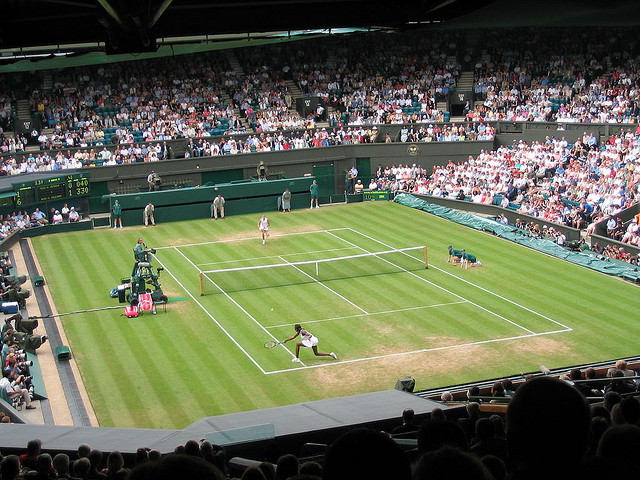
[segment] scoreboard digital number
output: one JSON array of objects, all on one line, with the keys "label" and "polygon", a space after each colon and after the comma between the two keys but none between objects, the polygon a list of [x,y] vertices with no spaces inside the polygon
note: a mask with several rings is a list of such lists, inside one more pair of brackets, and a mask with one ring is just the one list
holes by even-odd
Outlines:
[{"label": "scoreboard digital number", "polygon": [[87,196],[89,195],[89,175],[86,173],[75,173],[67,175],[55,177],[51,177],[23,183],[13,184],[13,188],[16,193],[16,205],[20,206],[33,204],[39,202],[44,202],[68,198]]},{"label": "scoreboard digital number", "polygon": [[390,192],[387,190],[363,190],[363,201],[375,201],[390,200]]}]

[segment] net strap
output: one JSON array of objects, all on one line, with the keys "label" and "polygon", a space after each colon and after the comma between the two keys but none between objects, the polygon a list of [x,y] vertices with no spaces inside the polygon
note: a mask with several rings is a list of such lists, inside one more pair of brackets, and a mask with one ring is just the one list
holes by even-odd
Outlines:
[{"label": "net strap", "polygon": [[270,264],[256,266],[242,267],[237,267],[222,269],[216,269],[202,272],[206,274],[213,274],[223,272],[227,272],[253,270],[280,267],[289,267],[302,265],[306,265],[354,259],[365,257],[371,257],[397,253],[404,253],[412,251],[425,249],[422,245],[418,247],[412,247],[374,252],[338,257],[305,261]]}]

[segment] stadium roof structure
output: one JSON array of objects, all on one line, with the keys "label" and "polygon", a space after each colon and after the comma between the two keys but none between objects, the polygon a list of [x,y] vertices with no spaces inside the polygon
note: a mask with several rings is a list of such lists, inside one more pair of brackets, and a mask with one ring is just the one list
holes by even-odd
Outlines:
[{"label": "stadium roof structure", "polygon": [[37,55],[71,55],[91,51],[115,54],[154,52],[162,45],[206,44],[272,39],[302,35],[351,32],[361,30],[401,30],[423,26],[468,28],[504,25],[626,25],[640,22],[640,3],[635,0],[618,0],[604,3],[600,0],[539,0],[530,4],[504,0],[192,0],[7,0],[2,5],[3,19],[0,23],[0,60],[5,63],[26,58],[37,59]]}]

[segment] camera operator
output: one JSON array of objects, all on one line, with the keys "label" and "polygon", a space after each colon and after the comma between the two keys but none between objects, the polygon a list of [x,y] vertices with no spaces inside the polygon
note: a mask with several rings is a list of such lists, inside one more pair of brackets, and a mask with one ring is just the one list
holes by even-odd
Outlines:
[{"label": "camera operator", "polygon": [[17,397],[22,397],[23,402],[26,404],[26,409],[35,409],[35,406],[31,404],[31,398],[29,392],[23,385],[24,377],[20,376],[16,381],[12,381],[4,375],[0,381],[0,388],[4,389],[9,398],[13,400]]},{"label": "camera operator", "polygon": [[4,369],[5,376],[15,382],[18,378],[23,377],[23,379],[27,384],[27,388],[30,383],[30,375],[29,366],[33,364],[33,362],[27,360],[27,354],[21,350],[11,351],[7,356],[6,363]]},{"label": "camera operator", "polygon": [[162,181],[159,175],[153,171],[147,176],[148,187],[150,192],[160,190]]},{"label": "camera operator", "polygon": [[143,238],[138,238],[137,243],[133,250],[134,254],[134,259],[135,261],[132,273],[132,276],[135,276],[137,272],[140,263],[150,263],[152,259],[151,254],[155,253],[154,249],[147,248],[143,242]]}]

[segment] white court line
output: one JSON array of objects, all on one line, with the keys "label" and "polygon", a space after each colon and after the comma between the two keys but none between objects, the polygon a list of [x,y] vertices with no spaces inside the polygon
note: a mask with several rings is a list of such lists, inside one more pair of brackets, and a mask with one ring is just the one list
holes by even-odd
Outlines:
[{"label": "white court line", "polygon": [[[368,316],[368,312],[356,304],[337,292],[326,285],[322,282],[316,279],[302,270],[296,266],[293,267],[312,280],[316,283],[325,288],[337,296],[353,306],[357,309],[361,311]],[[283,261],[289,263],[287,260],[282,257],[278,257]]]},{"label": "white court line", "polygon": [[292,253],[283,254],[282,256],[274,255],[260,257],[244,258],[240,259],[223,261],[215,262],[210,262],[197,264],[198,267],[210,265],[224,264],[240,262],[244,261],[248,261],[270,259],[293,256],[304,255],[329,252],[349,250],[353,250],[355,247],[345,247],[341,248],[329,249],[304,252]]},{"label": "white court line", "polygon": [[[440,268],[434,266],[433,268],[453,277],[463,282],[473,286],[483,291],[525,310],[553,323],[561,327],[567,331],[572,331],[572,328],[563,324],[540,313],[522,305],[505,297],[460,277]],[[348,229],[357,234],[375,241],[386,247],[391,248],[392,247],[369,236],[351,228]]]},{"label": "white court line", "polygon": [[[369,313],[365,314],[357,314],[338,317],[329,318],[314,320],[305,320],[305,325],[315,323],[339,320],[362,317],[396,313],[417,310],[447,306],[465,303],[470,303],[465,300],[461,301],[453,302],[413,307]],[[296,325],[292,323],[277,325],[269,326],[264,328],[271,329]]]},{"label": "white court line", "polygon": [[[513,321],[488,309],[457,294],[416,274],[401,267],[386,259],[379,257],[382,260],[417,278],[458,298],[464,300],[478,308],[511,324],[531,334],[536,334],[532,330],[520,325]],[[327,233],[349,244],[354,245],[353,243],[334,234],[330,232]],[[367,238],[374,240],[383,245],[385,244],[365,235],[361,235]],[[358,247],[365,252],[372,253],[362,247]],[[359,232],[351,229],[354,232],[360,234]],[[394,248],[389,246],[388,246],[390,248]]]},{"label": "white court line", "polygon": [[[256,361],[235,339],[217,320],[189,291],[166,266],[165,266],[157,256],[155,258],[165,270],[176,282],[192,299],[214,322],[225,334],[263,374],[267,373]],[[273,337],[268,331],[267,333],[273,338]]]},{"label": "white court line", "polygon": [[[179,245],[169,245],[167,246],[155,247],[156,250],[169,249],[174,249],[186,247],[198,246],[222,243],[232,243],[253,240],[259,240],[259,235],[249,237],[232,239],[227,239],[204,242]],[[303,235],[319,233],[324,233],[329,231],[352,230],[348,227],[343,227],[327,230],[316,230],[304,232],[296,232],[270,235],[271,238],[285,237],[288,236]]]},{"label": "white court line", "polygon": [[[237,302],[215,282],[207,275],[205,274],[206,278],[225,296],[253,321],[257,325],[272,339],[276,341],[280,341],[275,337],[259,322],[245,309]],[[176,248],[175,250],[195,268],[199,270],[200,273],[203,273],[190,259]],[[241,346],[240,349],[257,365],[258,365],[248,353]],[[293,354],[282,344],[278,345],[281,347],[293,356]],[[226,330],[216,321],[216,322],[228,336],[230,336]],[[209,316],[213,318],[206,309],[205,310]],[[234,343],[239,346],[239,345],[234,338]],[[264,374],[265,372],[260,366],[260,369]],[[204,308],[198,301],[197,303],[204,309]],[[189,294],[192,298],[194,297],[190,294]]]},{"label": "white court line", "polygon": [[[321,364],[313,365],[306,365],[304,369],[329,367],[339,364],[346,364],[379,359],[411,355],[421,353],[459,348],[464,347],[474,346],[491,343],[515,340],[524,338],[528,338],[565,332],[568,330],[559,330],[540,333],[535,333],[517,336],[495,339],[484,340],[454,345],[448,345],[440,347],[427,348],[405,352],[401,352],[389,354],[372,356]],[[266,375],[290,372],[296,369],[281,369],[281,370],[266,371]]]}]

